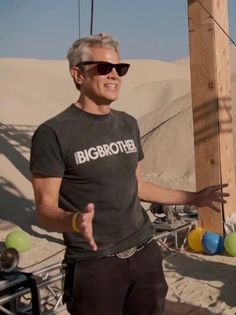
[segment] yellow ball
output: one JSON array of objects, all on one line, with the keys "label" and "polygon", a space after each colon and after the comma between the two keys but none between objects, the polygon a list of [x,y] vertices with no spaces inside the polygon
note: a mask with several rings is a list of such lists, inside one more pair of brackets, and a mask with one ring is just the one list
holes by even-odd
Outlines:
[{"label": "yellow ball", "polygon": [[30,235],[25,232],[21,230],[16,230],[9,233],[6,238],[5,243],[6,248],[14,248],[19,252],[23,252],[28,250],[31,246],[31,242]]},{"label": "yellow ball", "polygon": [[196,228],[188,233],[187,238],[189,246],[192,250],[199,253],[204,252],[204,249],[202,243],[202,238],[204,231],[204,229],[202,228]]}]

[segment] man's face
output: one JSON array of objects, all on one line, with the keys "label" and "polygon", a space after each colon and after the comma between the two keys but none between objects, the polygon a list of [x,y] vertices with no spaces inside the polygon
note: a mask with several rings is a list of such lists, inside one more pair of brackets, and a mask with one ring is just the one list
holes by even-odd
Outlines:
[{"label": "man's face", "polygon": [[[102,75],[98,73],[96,64],[86,65],[80,66],[81,76],[81,83],[80,88],[82,93],[97,104],[100,105],[108,105],[114,101],[118,98],[121,82],[121,77],[119,76],[114,67],[108,74]],[[112,48],[107,48],[96,46],[90,49],[90,56],[88,61],[102,61],[109,62],[115,64],[120,62],[120,58],[116,51]]]}]

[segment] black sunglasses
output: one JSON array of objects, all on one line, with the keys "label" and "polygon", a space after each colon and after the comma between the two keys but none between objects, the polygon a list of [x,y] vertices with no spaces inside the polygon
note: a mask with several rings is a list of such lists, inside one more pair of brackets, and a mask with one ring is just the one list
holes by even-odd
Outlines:
[{"label": "black sunglasses", "polygon": [[109,62],[103,61],[85,61],[78,64],[77,63],[78,68],[80,66],[87,65],[91,65],[95,64],[96,65],[96,69],[99,75],[106,75],[111,72],[114,67],[116,71],[119,76],[124,76],[127,72],[130,66],[130,64],[124,63],[120,63],[114,64]]}]

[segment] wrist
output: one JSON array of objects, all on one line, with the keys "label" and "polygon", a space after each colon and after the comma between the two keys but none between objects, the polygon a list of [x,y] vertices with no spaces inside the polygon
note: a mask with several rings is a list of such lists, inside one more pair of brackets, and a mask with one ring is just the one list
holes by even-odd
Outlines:
[{"label": "wrist", "polygon": [[193,198],[191,199],[193,199],[191,204],[197,206],[199,205],[201,201],[201,197],[199,193],[200,192],[197,192],[193,193]]}]

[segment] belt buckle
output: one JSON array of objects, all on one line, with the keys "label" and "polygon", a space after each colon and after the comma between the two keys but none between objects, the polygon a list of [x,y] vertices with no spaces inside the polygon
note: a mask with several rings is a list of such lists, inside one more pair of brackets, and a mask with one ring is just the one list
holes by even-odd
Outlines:
[{"label": "belt buckle", "polygon": [[137,247],[133,247],[131,248],[130,248],[119,253],[116,253],[115,256],[119,258],[124,259],[128,258],[134,255],[137,250]]}]

